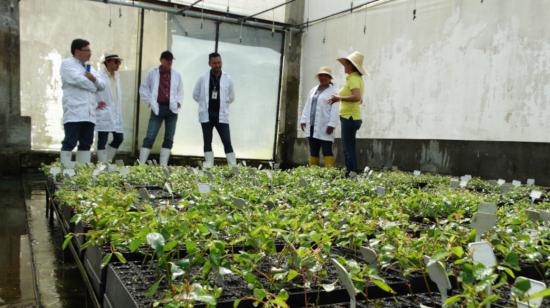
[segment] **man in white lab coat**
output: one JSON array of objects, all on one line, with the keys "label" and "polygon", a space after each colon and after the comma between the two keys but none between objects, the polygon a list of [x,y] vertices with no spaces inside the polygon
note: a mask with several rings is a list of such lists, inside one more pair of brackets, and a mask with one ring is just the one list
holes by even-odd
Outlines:
[{"label": "man in white lab coat", "polygon": [[231,166],[236,166],[236,157],[231,144],[229,124],[229,106],[233,101],[235,97],[233,83],[229,75],[222,71],[222,60],[220,54],[214,52],[209,55],[209,65],[211,69],[199,78],[194,88],[193,95],[194,100],[199,104],[199,120],[202,127],[205,159],[204,166],[206,168],[212,167],[214,162],[214,154],[212,150],[212,145],[213,129],[216,128],[224,146],[224,150],[228,164]]},{"label": "man in white lab coat", "polygon": [[151,109],[147,132],[141,148],[139,162],[142,164],[146,163],[148,157],[162,123],[164,120],[165,128],[164,138],[160,154],[159,164],[163,166],[167,165],[173,143],[175,133],[178,114],[183,96],[183,82],[180,74],[176,71],[172,69],[173,55],[170,51],[165,51],[161,53],[160,59],[161,65],[150,70],[145,77],[140,87],[139,92],[142,99],[148,104]]},{"label": "man in white lab coat", "polygon": [[[105,89],[97,93],[99,102],[96,114],[97,121],[95,129],[98,133],[97,150],[97,154],[98,162],[108,162],[112,161],[123,139],[122,104],[122,95],[119,76],[117,72],[119,69],[122,60],[117,54],[111,53],[105,53],[103,60],[105,67],[101,72],[101,77],[105,82]],[[111,143],[107,145],[109,133],[113,135]]]},{"label": "man in white lab coat", "polygon": [[96,96],[97,92],[104,89],[105,84],[96,71],[92,69],[90,65],[85,63],[91,58],[90,43],[83,39],[74,39],[71,44],[71,51],[72,57],[63,60],[60,71],[62,82],[63,96],[62,100],[63,108],[64,137],[60,157],[61,163],[65,165],[71,161],[72,150],[78,145],[78,149],[76,155],[76,162],[84,164],[90,162],[91,154],[90,149],[93,142],[94,129],[96,118],[96,109],[98,106]]}]

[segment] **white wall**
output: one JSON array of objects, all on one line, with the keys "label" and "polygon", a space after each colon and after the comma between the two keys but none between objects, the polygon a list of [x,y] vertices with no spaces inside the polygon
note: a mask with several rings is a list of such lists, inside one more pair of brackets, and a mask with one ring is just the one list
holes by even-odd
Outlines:
[{"label": "white wall", "polygon": [[[301,94],[303,99],[315,82],[312,76],[321,65],[333,66],[337,76],[335,83],[341,85],[345,77],[342,68],[335,59],[358,49],[365,55],[365,67],[368,72],[362,115],[364,123],[357,136],[362,138],[439,139],[550,142],[550,67],[550,24],[547,17],[550,12],[550,0],[485,0],[483,4],[478,0],[416,0],[417,18],[413,22],[412,15],[415,1],[395,0],[376,5],[336,18],[310,26],[303,38]],[[304,19],[313,19],[350,6],[349,1],[308,0]]]}]

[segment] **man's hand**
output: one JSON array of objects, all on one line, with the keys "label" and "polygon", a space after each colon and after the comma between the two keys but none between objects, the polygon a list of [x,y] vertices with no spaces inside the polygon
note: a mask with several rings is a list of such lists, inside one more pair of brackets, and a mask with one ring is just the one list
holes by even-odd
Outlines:
[{"label": "man's hand", "polygon": [[329,135],[333,133],[334,131],[334,127],[328,126],[327,125],[326,132],[328,135]]},{"label": "man's hand", "polygon": [[306,123],[300,123],[301,130],[304,131],[306,126]]},{"label": "man's hand", "polygon": [[104,109],[108,106],[107,105],[104,101],[100,101],[99,103],[98,101],[97,108],[98,109],[102,110]]},{"label": "man's hand", "polygon": [[178,101],[177,106],[179,108],[181,108],[181,105]]},{"label": "man's hand", "polygon": [[86,72],[85,75],[89,80],[95,83],[96,79],[96,77],[92,74],[90,72]]},{"label": "man's hand", "polygon": [[340,101],[342,99],[339,96],[335,95],[334,95],[329,99],[329,103],[332,104],[333,104]]}]

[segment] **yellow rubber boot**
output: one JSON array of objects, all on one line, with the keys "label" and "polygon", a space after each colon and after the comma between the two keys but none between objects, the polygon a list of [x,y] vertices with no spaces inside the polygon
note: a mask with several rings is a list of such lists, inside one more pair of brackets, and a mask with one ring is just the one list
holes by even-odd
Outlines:
[{"label": "yellow rubber boot", "polygon": [[309,166],[318,166],[319,164],[319,157],[309,156],[308,163]]},{"label": "yellow rubber boot", "polygon": [[334,156],[324,156],[324,167],[328,168],[332,168],[334,164],[335,160]]}]

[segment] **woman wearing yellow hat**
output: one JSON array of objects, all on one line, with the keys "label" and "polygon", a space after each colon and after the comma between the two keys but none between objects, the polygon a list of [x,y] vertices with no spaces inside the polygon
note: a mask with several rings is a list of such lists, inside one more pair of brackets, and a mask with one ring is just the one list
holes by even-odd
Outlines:
[{"label": "woman wearing yellow hat", "polygon": [[332,146],[334,139],[334,130],[338,122],[339,107],[338,104],[330,104],[330,98],[338,92],[332,82],[332,70],[328,67],[322,67],[316,74],[319,84],[311,89],[303,110],[300,122],[301,129],[304,131],[309,140],[310,155],[309,158],[309,165],[319,165],[319,153],[322,149],[325,167],[332,167],[334,162],[334,158],[332,150]]},{"label": "woman wearing yellow hat", "polygon": [[343,145],[347,175],[358,170],[356,150],[356,133],[362,124],[360,108],[364,90],[364,82],[362,78],[366,73],[363,67],[363,62],[364,56],[360,53],[355,51],[346,57],[337,59],[342,64],[347,75],[345,84],[340,90],[338,94],[333,96],[330,101],[332,103],[341,102],[339,112],[341,124],[341,137]]}]

